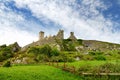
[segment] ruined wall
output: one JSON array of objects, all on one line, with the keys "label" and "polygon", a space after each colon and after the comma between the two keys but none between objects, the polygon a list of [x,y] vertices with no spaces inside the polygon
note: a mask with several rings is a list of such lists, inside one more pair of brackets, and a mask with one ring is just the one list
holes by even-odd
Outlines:
[{"label": "ruined wall", "polygon": [[[50,36],[46,37],[48,36],[44,37],[44,32],[42,31],[39,32],[39,40],[30,44],[27,45],[22,49],[27,48],[33,46],[38,46],[46,44],[55,44],[59,42],[60,44],[64,38],[64,31],[63,30],[59,30],[57,34],[58,35]],[[70,35],[69,39],[71,39],[75,41],[76,40],[77,40],[75,36],[74,37],[74,32],[71,32]]]},{"label": "ruined wall", "polygon": [[45,32],[41,31],[39,33],[39,40],[43,40],[44,38],[44,33]]},{"label": "ruined wall", "polygon": [[67,39],[76,40],[78,39],[74,36],[74,32],[70,32],[70,37]]},{"label": "ruined wall", "polygon": [[60,40],[64,39],[64,31],[63,30],[59,30],[58,34],[54,37],[56,37],[56,39],[62,39]]},{"label": "ruined wall", "polygon": [[44,37],[44,32],[42,31],[39,32],[39,40],[32,45],[38,45],[51,44],[56,43],[56,40],[63,40],[64,38],[64,31],[62,30],[58,30],[60,31],[56,34],[58,35],[52,36],[48,36]]}]

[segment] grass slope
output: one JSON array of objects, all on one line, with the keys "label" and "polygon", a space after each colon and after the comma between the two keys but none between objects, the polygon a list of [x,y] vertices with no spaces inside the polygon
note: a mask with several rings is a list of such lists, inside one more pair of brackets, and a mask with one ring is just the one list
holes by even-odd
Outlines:
[{"label": "grass slope", "polygon": [[[82,66],[88,65],[93,67],[103,65],[101,64],[109,63],[118,64],[120,61],[120,60],[115,61],[117,60],[110,60],[102,61],[94,60],[90,61],[80,60],[82,61],[69,62],[66,63],[66,65],[71,66],[75,66],[77,69],[81,67]],[[60,65],[63,65],[65,63],[60,63]]]},{"label": "grass slope", "polygon": [[0,80],[83,80],[79,77],[81,76],[76,76],[70,73],[62,71],[62,70],[52,67],[44,65],[39,65],[41,66],[14,66],[9,68],[5,68],[1,67],[0,70]]}]

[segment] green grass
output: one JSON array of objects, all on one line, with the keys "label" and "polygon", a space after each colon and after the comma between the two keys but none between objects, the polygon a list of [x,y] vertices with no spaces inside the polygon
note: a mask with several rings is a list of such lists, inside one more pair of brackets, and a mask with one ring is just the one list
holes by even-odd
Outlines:
[{"label": "green grass", "polygon": [[68,72],[65,72],[59,69],[49,66],[45,65],[32,66],[28,65],[30,66],[15,66],[8,68],[6,68],[0,67],[0,80],[81,80],[83,79],[79,76],[77,76]]},{"label": "green grass", "polygon": [[[113,60],[109,61],[111,60],[107,61],[97,61],[99,60],[87,61],[83,60],[81,61],[69,62],[65,63],[69,66],[73,66],[77,68],[81,68],[80,67],[85,65],[94,66],[92,67],[97,66],[107,63],[114,63],[115,64],[120,62],[120,60],[118,60],[118,62],[115,60]],[[63,65],[63,63],[60,63],[60,65]]]}]

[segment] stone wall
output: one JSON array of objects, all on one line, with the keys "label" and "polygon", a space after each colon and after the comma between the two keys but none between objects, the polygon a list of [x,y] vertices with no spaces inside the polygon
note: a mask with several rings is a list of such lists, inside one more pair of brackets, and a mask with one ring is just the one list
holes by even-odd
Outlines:
[{"label": "stone wall", "polygon": [[[52,36],[48,36],[44,37],[44,32],[42,31],[39,32],[39,40],[30,44],[29,44],[22,48],[24,49],[21,50],[24,50],[32,46],[38,46],[48,44],[56,44],[58,42],[62,42],[62,41],[64,38],[64,31],[63,30],[59,30],[57,34],[57,35]],[[74,32],[71,32],[70,35],[69,39],[77,40],[75,36],[74,37]]]}]

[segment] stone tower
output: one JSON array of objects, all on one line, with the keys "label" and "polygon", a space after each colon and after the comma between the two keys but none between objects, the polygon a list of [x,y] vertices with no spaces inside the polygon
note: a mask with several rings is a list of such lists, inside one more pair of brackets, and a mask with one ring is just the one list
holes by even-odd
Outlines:
[{"label": "stone tower", "polygon": [[76,37],[74,36],[74,32],[70,32],[70,37],[68,39],[76,40]]},{"label": "stone tower", "polygon": [[39,40],[43,40],[44,38],[44,33],[45,32],[41,31],[39,33]]},{"label": "stone tower", "polygon": [[64,31],[63,30],[59,30],[59,31],[56,37],[58,39],[64,39]]}]

